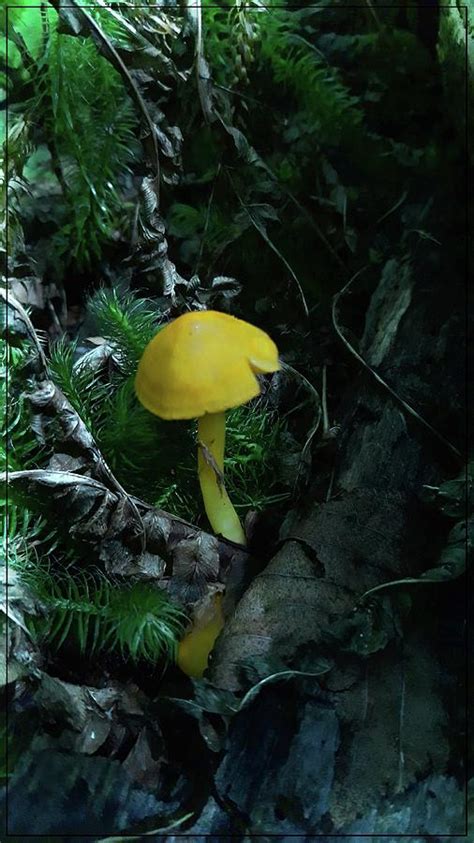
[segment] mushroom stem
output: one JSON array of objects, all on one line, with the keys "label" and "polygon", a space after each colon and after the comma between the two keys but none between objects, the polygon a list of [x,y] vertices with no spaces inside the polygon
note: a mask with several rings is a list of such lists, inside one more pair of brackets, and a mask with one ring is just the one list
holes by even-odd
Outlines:
[{"label": "mushroom stem", "polygon": [[178,648],[177,663],[181,670],[189,676],[201,678],[208,665],[208,658],[224,625],[224,618],[222,610],[222,594],[216,594],[213,599],[212,603],[200,618],[196,619],[191,629],[181,641]]},{"label": "mushroom stem", "polygon": [[198,421],[198,475],[206,513],[210,523],[215,533],[237,543],[246,544],[246,538],[239,519],[225,489],[223,480],[224,464],[225,432],[225,412],[204,414]]}]

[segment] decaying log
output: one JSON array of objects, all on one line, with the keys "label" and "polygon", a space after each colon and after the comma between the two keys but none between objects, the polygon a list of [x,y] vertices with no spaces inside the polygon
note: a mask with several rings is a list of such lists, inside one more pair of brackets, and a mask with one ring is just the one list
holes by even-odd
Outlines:
[{"label": "decaying log", "polygon": [[[266,725],[273,720],[255,709],[238,716],[247,720],[230,733],[227,756],[217,774],[218,794],[246,816],[252,829],[272,833],[334,833],[354,823],[431,772],[444,773],[449,757],[449,722],[439,678],[453,667],[441,663],[420,618],[388,609],[394,627],[383,642],[367,641],[367,650],[341,646],[341,623],[353,623],[365,592],[385,582],[419,574],[431,565],[446,537],[420,499],[424,484],[435,484],[458,473],[462,464],[456,457],[456,447],[444,447],[443,438],[463,446],[463,350],[458,337],[462,335],[464,295],[462,282],[447,287],[441,274],[425,281],[423,267],[395,261],[386,266],[368,309],[360,354],[393,388],[443,435],[438,437],[402,410],[399,403],[363,368],[342,401],[339,416],[341,432],[330,499],[309,498],[304,512],[298,511],[283,524],[280,549],[263,572],[252,583],[218,641],[211,670],[212,681],[232,691],[242,688],[241,660],[283,660],[296,669],[309,669],[308,653],[333,656],[333,669],[320,680],[294,680],[294,690],[267,690],[268,707],[276,705],[281,721],[272,742]],[[281,772],[282,757],[293,757],[310,706],[319,710],[313,730],[306,728],[305,746],[298,749],[308,788],[327,787],[327,798],[294,816],[302,786],[292,773],[285,782]],[[320,718],[333,725],[324,727],[332,748],[321,780]],[[245,784],[252,752],[265,754],[250,790]],[[463,833],[461,808],[453,827],[431,828],[431,833]],[[273,803],[285,795],[279,815],[270,818],[265,808],[271,790]],[[259,746],[250,747],[246,735],[254,734],[260,716]],[[415,815],[404,833],[422,833]],[[361,831],[378,831],[373,827],[361,825]],[[383,831],[400,832],[396,825]]]}]

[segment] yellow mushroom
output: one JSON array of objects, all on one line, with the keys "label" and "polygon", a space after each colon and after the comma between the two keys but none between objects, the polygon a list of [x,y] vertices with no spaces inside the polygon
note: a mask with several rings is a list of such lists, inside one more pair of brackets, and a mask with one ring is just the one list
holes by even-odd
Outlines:
[{"label": "yellow mushroom", "polygon": [[196,620],[190,632],[183,638],[178,647],[177,664],[184,673],[195,678],[201,678],[208,665],[208,658],[216,640],[224,625],[224,618],[222,610],[222,593],[214,595],[212,602],[204,613]]},{"label": "yellow mushroom", "polygon": [[184,314],[159,331],[146,347],[139,364],[134,387],[139,400],[149,411],[166,420],[198,418],[198,475],[206,513],[214,532],[237,543],[245,544],[246,538],[241,523],[224,487],[225,410],[245,404],[260,393],[260,385],[255,375],[277,371],[280,367],[277,346],[264,331],[246,322],[224,313],[213,311],[198,311]]}]

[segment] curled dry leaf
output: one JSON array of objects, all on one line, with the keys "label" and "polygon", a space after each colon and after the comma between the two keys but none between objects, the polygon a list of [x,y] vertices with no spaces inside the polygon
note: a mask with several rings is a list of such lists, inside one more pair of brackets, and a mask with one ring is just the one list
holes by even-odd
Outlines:
[{"label": "curled dry leaf", "polygon": [[[64,445],[71,447],[88,458],[94,464],[99,464],[101,460],[100,453],[91,434],[78,414],[58,387],[51,380],[43,380],[37,384],[36,388],[26,396],[33,412],[33,423],[35,431],[48,430],[48,421],[54,420],[59,423],[60,435],[56,434],[57,439]],[[35,418],[40,415],[40,419]]]},{"label": "curled dry leaf", "polygon": [[40,709],[42,720],[68,730],[61,739],[71,750],[92,756],[107,740],[117,753],[124,742],[137,733],[137,721],[145,722],[145,698],[133,684],[122,685],[116,681],[101,689],[69,683],[43,673],[35,696],[35,700]]},{"label": "curled dry leaf", "polygon": [[218,579],[220,569],[219,556],[219,544],[217,538],[207,534],[198,532],[193,536],[182,539],[175,544],[172,549],[174,564],[173,568],[174,574],[187,583],[199,585],[201,583]]},{"label": "curled dry leaf", "polygon": [[25,490],[33,501],[38,500],[62,513],[62,522],[71,537],[94,545],[108,572],[122,576],[146,579],[160,579],[160,584],[189,607],[207,593],[207,583],[230,583],[229,593],[235,600],[251,561],[251,557],[245,549],[205,533],[137,500],[134,506],[143,512],[143,549],[137,547],[135,509],[131,507],[129,498],[109,490],[104,484],[92,477],[71,472],[36,469],[9,473],[9,482]]},{"label": "curled dry leaf", "polygon": [[162,753],[157,754],[153,746],[156,742],[156,733],[148,726],[144,726],[139,733],[137,738],[132,748],[123,763],[123,767],[133,780],[143,787],[152,791],[156,789],[156,783],[160,776],[160,771],[165,759]]},{"label": "curled dry leaf", "polygon": [[94,345],[92,349],[84,351],[74,365],[74,369],[79,372],[87,370],[97,375],[110,369],[118,364],[114,357],[115,353],[115,347],[101,337],[89,337],[86,341]]},{"label": "curled dry leaf", "polygon": [[25,671],[20,662],[9,657],[9,645],[5,631],[6,630],[0,631],[0,688],[4,688],[4,686],[21,678]]},{"label": "curled dry leaf", "polygon": [[123,513],[119,510],[120,499],[94,478],[64,471],[49,471],[42,468],[9,473],[9,483],[25,486],[29,494],[38,496],[39,490],[44,501],[46,491],[48,503],[60,503],[64,523],[72,537],[79,537],[89,541],[96,540],[119,534],[123,529],[122,519]]},{"label": "curled dry leaf", "polygon": [[166,564],[164,559],[158,555],[146,551],[140,554],[134,553],[119,541],[113,539],[102,543],[99,552],[99,560],[104,563],[107,574],[125,577],[131,576],[143,580],[152,580],[161,578],[165,574]]},{"label": "curled dry leaf", "polygon": [[41,664],[41,654],[32,641],[28,633],[15,623],[8,623],[0,634],[0,688],[38,670]]}]

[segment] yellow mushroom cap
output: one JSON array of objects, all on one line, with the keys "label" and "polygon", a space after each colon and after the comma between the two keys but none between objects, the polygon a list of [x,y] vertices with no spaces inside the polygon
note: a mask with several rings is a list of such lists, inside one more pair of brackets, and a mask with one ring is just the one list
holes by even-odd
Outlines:
[{"label": "yellow mushroom cap", "polygon": [[218,413],[245,403],[259,394],[260,389],[256,374],[274,372],[280,368],[277,346],[264,331],[244,321],[218,311],[197,311],[184,314],[159,331],[147,346],[139,363],[135,384],[137,397],[147,410],[164,419],[188,419],[200,417],[207,413]]}]

